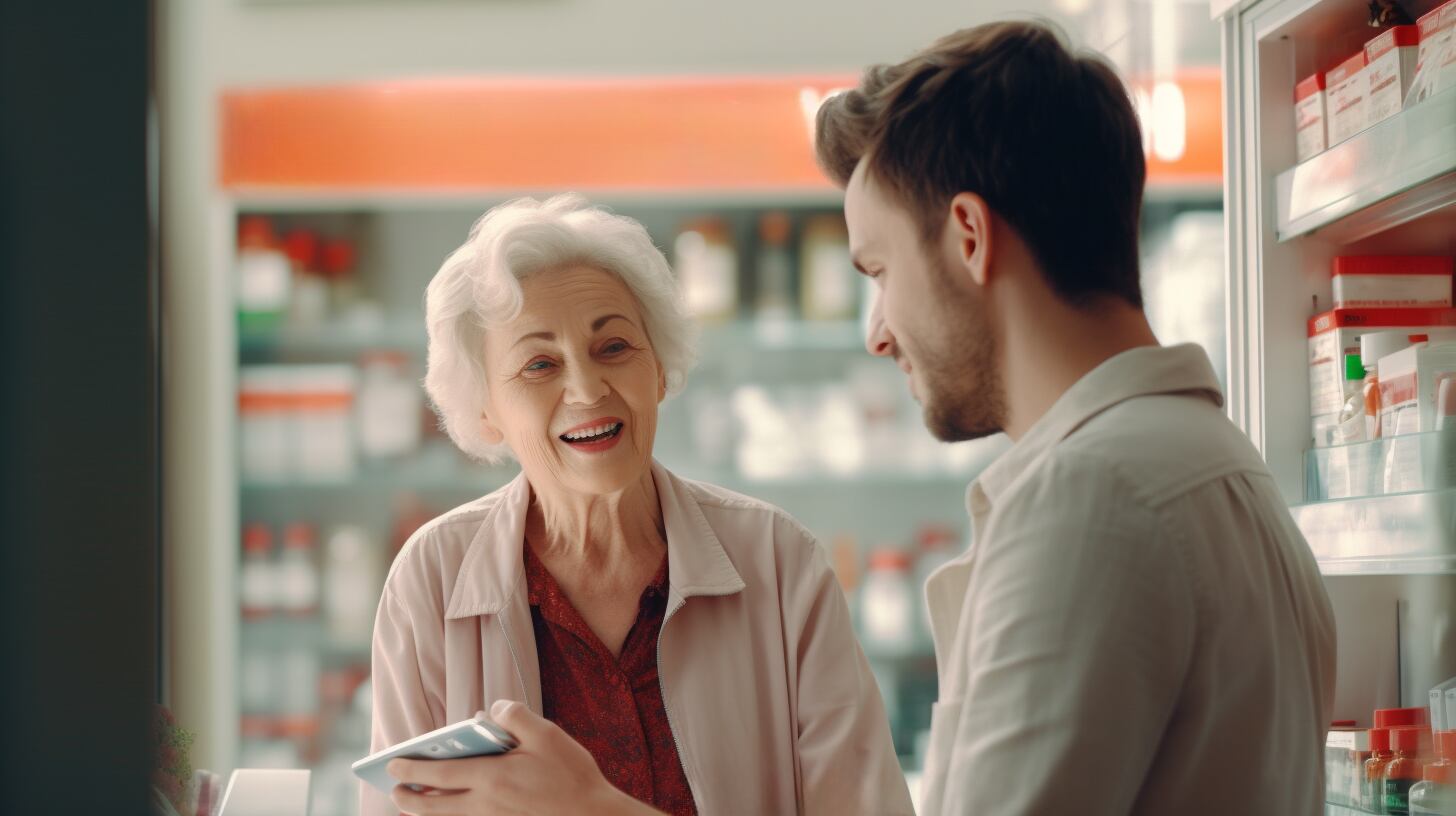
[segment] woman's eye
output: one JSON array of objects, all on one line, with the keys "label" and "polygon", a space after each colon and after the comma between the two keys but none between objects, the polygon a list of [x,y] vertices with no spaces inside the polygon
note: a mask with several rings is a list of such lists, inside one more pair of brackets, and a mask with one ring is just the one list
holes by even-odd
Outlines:
[{"label": "woman's eye", "polygon": [[537,360],[527,365],[524,370],[527,371],[544,371],[552,365],[548,360]]},{"label": "woman's eye", "polygon": [[608,354],[618,354],[628,349],[629,347],[624,341],[612,341],[605,346],[602,350],[603,353]]}]

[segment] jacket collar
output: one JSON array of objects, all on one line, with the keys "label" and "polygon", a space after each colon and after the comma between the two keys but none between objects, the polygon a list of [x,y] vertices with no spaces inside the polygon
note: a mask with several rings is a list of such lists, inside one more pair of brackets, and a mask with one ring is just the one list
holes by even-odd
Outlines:
[{"label": "jacket collar", "polygon": [[1034,462],[1093,418],[1117,404],[1141,396],[1176,394],[1205,399],[1221,407],[1224,401],[1215,373],[1202,347],[1190,344],[1166,347],[1151,346],[1130,349],[1108,359],[1084,376],[1062,395],[1049,411],[1009,450],[983,472],[968,490],[967,502],[973,518],[985,515],[1001,494]]},{"label": "jacket collar", "polygon": [[[500,613],[517,594],[525,592],[525,575],[522,551],[525,523],[532,493],[524,472],[499,491],[498,500],[487,510],[463,560],[447,605],[447,620]],[[731,595],[740,591],[746,586],[706,518],[690,485],[653,460],[651,466],[667,536],[670,598]]]}]

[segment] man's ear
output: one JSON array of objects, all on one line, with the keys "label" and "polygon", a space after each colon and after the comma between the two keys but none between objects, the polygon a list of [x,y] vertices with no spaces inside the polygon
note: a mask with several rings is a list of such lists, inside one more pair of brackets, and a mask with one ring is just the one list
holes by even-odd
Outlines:
[{"label": "man's ear", "polygon": [[487,412],[482,411],[479,422],[480,433],[482,438],[487,444],[496,445],[503,443],[504,439],[504,435],[502,431],[490,418]]},{"label": "man's ear", "polygon": [[945,250],[950,258],[969,275],[971,282],[981,287],[988,285],[991,274],[991,264],[993,249],[992,232],[993,220],[992,211],[983,198],[974,193],[962,192],[953,197],[950,203],[944,231]]}]

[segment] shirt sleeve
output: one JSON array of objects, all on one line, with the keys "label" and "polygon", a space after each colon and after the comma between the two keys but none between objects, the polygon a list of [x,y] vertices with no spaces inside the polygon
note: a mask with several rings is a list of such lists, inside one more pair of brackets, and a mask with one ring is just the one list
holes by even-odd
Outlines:
[{"label": "shirt sleeve", "polygon": [[[443,726],[443,702],[437,693],[429,689],[420,669],[425,660],[410,611],[386,585],[378,609],[372,642],[372,700],[371,753]],[[399,812],[387,796],[366,783],[361,782],[360,813],[364,816],[396,816]]]},{"label": "shirt sleeve", "polygon": [[798,550],[803,558],[785,602],[786,622],[791,628],[796,649],[797,746],[803,814],[878,814],[910,816],[914,812],[892,742],[886,712],[871,670],[854,634],[845,597],[821,549],[806,530],[799,532],[806,541]]},{"label": "shirt sleeve", "polygon": [[1030,484],[1012,487],[975,554],[956,652],[962,658],[947,670],[963,673],[965,696],[939,702],[933,727],[932,748],[948,739],[949,756],[936,764],[947,769],[941,801],[944,814],[1124,814],[1129,812],[1155,759],[1192,659],[1195,607],[1187,566],[1175,531],[1163,529],[1157,513],[1139,502],[1133,484],[1102,462],[1068,459],[1047,465]]}]

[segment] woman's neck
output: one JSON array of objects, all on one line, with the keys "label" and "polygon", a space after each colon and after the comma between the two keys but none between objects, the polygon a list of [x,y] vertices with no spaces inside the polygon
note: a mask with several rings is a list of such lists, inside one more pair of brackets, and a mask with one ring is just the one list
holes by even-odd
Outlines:
[{"label": "woman's neck", "polygon": [[526,526],[526,537],[534,552],[547,563],[567,561],[586,568],[595,567],[615,572],[634,563],[658,563],[666,548],[666,538],[659,499],[650,468],[636,482],[616,493],[586,496],[560,491],[539,491],[534,488]]}]

